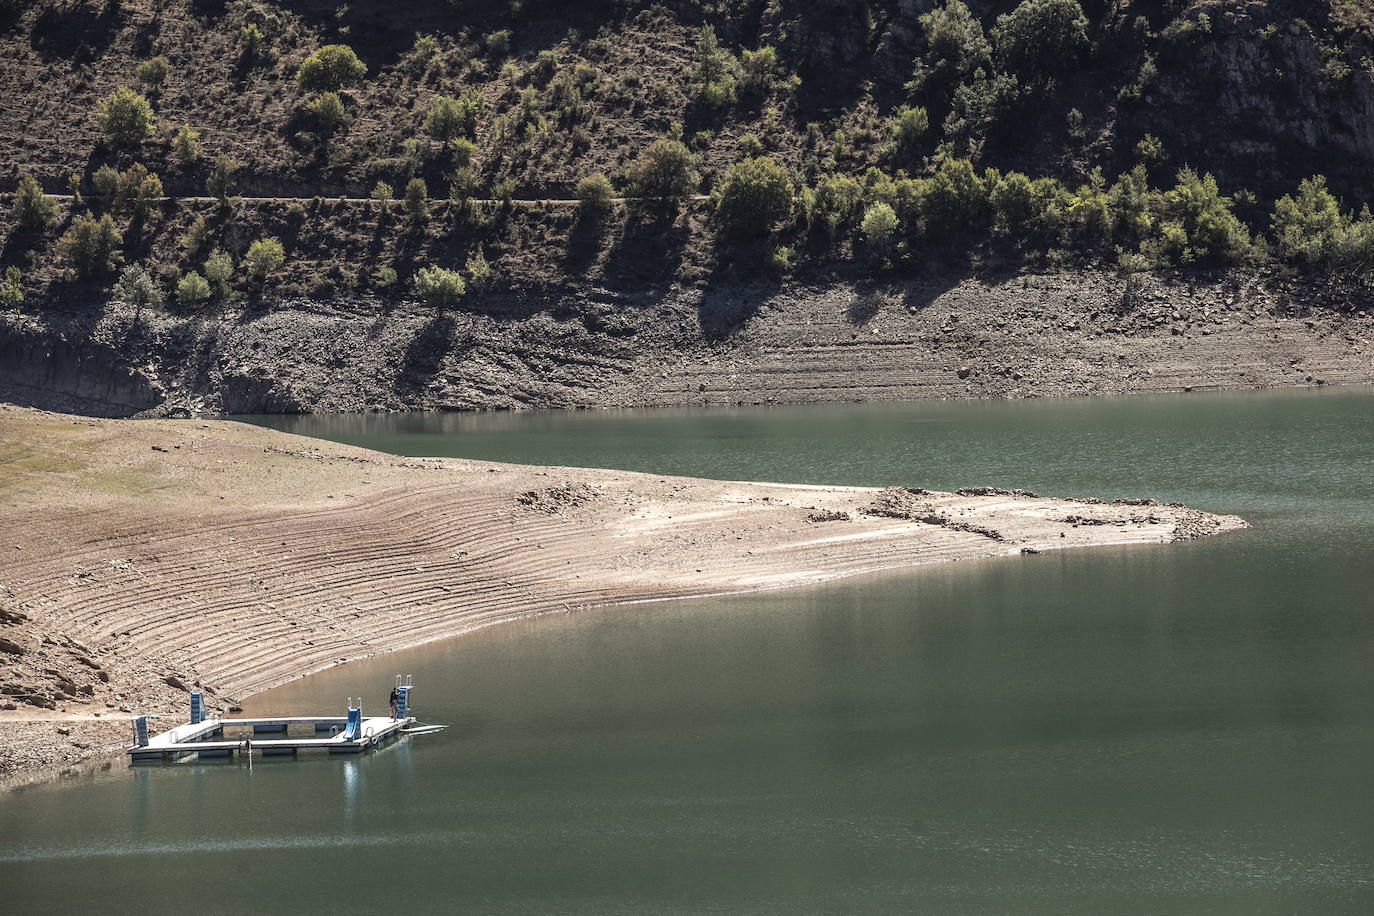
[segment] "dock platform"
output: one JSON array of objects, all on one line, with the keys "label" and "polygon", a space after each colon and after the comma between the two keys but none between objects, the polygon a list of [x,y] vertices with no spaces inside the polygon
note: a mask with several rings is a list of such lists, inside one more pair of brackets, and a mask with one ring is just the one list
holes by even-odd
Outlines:
[{"label": "dock platform", "polygon": [[[134,743],[128,750],[132,762],[175,761],[194,755],[199,758],[250,756],[255,752],[262,756],[293,756],[304,750],[321,750],[331,754],[353,754],[362,752],[397,736],[417,722],[409,713],[410,683],[401,684],[399,679],[392,695],[393,715],[379,717],[363,717],[360,701],[356,706],[350,697],[347,716],[318,716],[221,718],[207,713],[201,693],[191,693],[191,721],[150,737],[147,722],[152,716],[134,716]],[[293,728],[299,732],[308,729],[312,737],[290,736]]]}]

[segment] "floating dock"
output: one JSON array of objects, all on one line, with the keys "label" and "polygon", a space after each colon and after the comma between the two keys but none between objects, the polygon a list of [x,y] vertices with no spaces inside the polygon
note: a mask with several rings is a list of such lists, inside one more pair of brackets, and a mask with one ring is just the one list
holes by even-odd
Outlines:
[{"label": "floating dock", "polygon": [[393,692],[393,715],[381,717],[364,717],[361,700],[355,704],[350,697],[346,716],[308,716],[223,719],[206,713],[201,693],[191,693],[191,721],[150,737],[148,721],[156,716],[140,715],[133,717],[134,742],[128,751],[132,762],[175,761],[194,755],[199,758],[250,756],[255,752],[262,756],[293,756],[304,750],[322,750],[332,754],[357,754],[399,735],[417,720],[409,714],[410,683],[401,684],[399,676]]}]

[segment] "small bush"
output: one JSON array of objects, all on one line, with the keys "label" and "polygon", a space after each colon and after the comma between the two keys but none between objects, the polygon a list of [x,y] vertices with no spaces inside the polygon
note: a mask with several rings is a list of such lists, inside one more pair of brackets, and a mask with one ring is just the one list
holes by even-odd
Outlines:
[{"label": "small bush", "polygon": [[12,210],[16,222],[23,230],[40,231],[51,225],[57,219],[57,206],[55,201],[44,192],[35,178],[31,175],[25,174],[20,179],[13,201]]},{"label": "small bush", "polygon": [[155,122],[151,106],[144,97],[128,87],[122,87],[116,90],[99,104],[97,111],[98,124],[102,132],[116,145],[135,145],[143,141],[153,129]]},{"label": "small bush", "polygon": [[740,56],[740,86],[745,92],[753,94],[765,94],[773,88],[779,70],[776,50],[770,46],[764,46],[755,51],[743,50]]},{"label": "small bush", "polygon": [[170,66],[166,57],[161,55],[141,62],[135,67],[135,76],[139,83],[146,89],[155,93],[164,83],[169,73]]},{"label": "small bush", "polygon": [[106,212],[98,220],[89,214],[77,218],[58,242],[59,253],[70,263],[79,277],[88,278],[111,272],[122,260],[122,236],[110,215]]},{"label": "small bush", "polygon": [[775,246],[770,251],[765,265],[769,272],[777,276],[781,276],[790,272],[794,265],[794,250],[787,246]]},{"label": "small bush", "polygon": [[265,50],[267,45],[266,36],[258,24],[250,23],[240,29],[239,40],[241,59],[245,62],[254,60],[261,56]]},{"label": "small bush", "polygon": [[283,245],[277,238],[260,238],[252,243],[244,256],[242,264],[249,276],[261,280],[282,267],[285,261]]},{"label": "small bush", "polygon": [[351,48],[345,45],[335,44],[324,46],[307,57],[302,63],[297,73],[297,80],[302,89],[308,92],[334,92],[355,85],[366,76],[366,67]]},{"label": "small bush", "polygon": [[488,55],[495,59],[505,58],[510,52],[512,33],[508,28],[488,33],[483,40]]},{"label": "small bush", "polygon": [[135,220],[140,221],[145,220],[164,196],[164,187],[159,177],[137,162],[121,176],[121,197],[126,203]]},{"label": "small bush", "polygon": [[207,280],[195,271],[189,271],[178,281],[176,289],[176,298],[179,303],[187,306],[199,304],[210,298],[211,294],[211,289]]},{"label": "small bush", "polygon": [[133,264],[124,268],[112,291],[113,300],[136,306],[135,318],[139,315],[144,307],[155,308],[162,305],[165,299],[165,293],[162,287],[142,264]]},{"label": "small bush", "polygon": [[466,286],[461,275],[457,272],[437,267],[425,267],[418,270],[413,279],[413,291],[417,297],[441,311],[460,302],[466,291]]}]

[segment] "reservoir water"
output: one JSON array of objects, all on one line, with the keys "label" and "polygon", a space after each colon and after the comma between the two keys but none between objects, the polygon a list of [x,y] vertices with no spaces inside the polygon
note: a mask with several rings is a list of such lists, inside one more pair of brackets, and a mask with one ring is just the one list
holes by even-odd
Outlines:
[{"label": "reservoir water", "polygon": [[359,694],[381,711],[393,672],[413,673],[418,716],[451,727],[359,758],[111,768],[0,795],[0,913],[247,912],[704,913],[1253,914],[1374,912],[1374,392],[1338,390],[1089,400],[592,413],[252,418],[278,428],[400,452],[766,480],[952,487],[986,483],[1060,495],[1149,496],[1246,516],[1254,530],[1187,544],[1056,553],[895,572],[784,592],[607,610],[528,621],[323,673],[251,699],[246,711],[318,713]]}]

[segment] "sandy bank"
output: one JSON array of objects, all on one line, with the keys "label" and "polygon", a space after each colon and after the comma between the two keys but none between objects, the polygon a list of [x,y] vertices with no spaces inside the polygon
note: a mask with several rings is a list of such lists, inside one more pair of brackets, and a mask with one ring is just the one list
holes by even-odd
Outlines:
[{"label": "sandy bank", "polygon": [[1151,503],[1107,504],[976,489],[956,493],[715,481],[596,470],[528,467],[449,459],[409,459],[292,436],[232,422],[95,420],[0,406],[0,693],[0,774],[89,757],[123,744],[123,716],[132,709],[181,714],[187,689],[198,685],[218,708],[312,671],[520,617],[619,603],[789,586],[893,567],[1105,544],[1162,543],[1245,527],[1241,519]]}]

